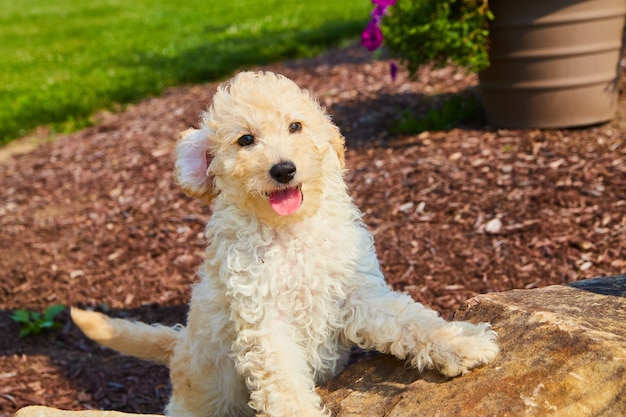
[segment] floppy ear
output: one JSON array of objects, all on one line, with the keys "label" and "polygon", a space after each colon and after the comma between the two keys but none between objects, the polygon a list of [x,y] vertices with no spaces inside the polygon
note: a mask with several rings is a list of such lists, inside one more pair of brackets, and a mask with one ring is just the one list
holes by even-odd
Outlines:
[{"label": "floppy ear", "polygon": [[345,139],[342,135],[338,127],[333,124],[333,130],[330,141],[331,146],[336,153],[340,163],[342,169],[346,168],[345,167]]},{"label": "floppy ear", "polygon": [[215,187],[214,177],[211,173],[209,167],[213,158],[209,148],[208,131],[204,129],[187,129],[180,134],[180,138],[176,146],[175,153],[175,171],[174,175],[176,181],[187,195],[201,199],[209,202],[220,193]]}]

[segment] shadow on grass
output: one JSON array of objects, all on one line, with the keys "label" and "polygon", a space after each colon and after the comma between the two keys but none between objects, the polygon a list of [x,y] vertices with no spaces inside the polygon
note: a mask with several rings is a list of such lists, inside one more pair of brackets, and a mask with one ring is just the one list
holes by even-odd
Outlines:
[{"label": "shadow on grass", "polygon": [[253,66],[265,65],[281,60],[305,57],[313,57],[326,49],[358,34],[362,27],[361,22],[330,22],[317,30],[285,31],[275,31],[266,33],[259,37],[240,39],[226,39],[218,44],[208,43],[201,47],[186,51],[174,59],[167,59],[159,58],[146,60],[156,73],[164,68],[166,73],[171,72],[179,83],[193,83],[218,80],[230,75],[236,70],[243,69]]},{"label": "shadow on grass", "polygon": [[[46,93],[46,101],[36,94],[14,98],[8,104],[8,108],[17,107],[14,111],[0,114],[0,144],[23,135],[38,126],[52,124],[54,131],[68,131],[87,126],[89,117],[95,112],[119,104],[130,104],[148,96],[160,94],[165,88],[186,83],[199,83],[219,80],[239,69],[295,58],[314,56],[329,47],[358,35],[364,23],[360,21],[330,21],[316,30],[270,30],[255,37],[239,38],[225,34],[222,40],[210,42],[210,38],[215,39],[215,31],[224,32],[225,28],[207,28],[207,42],[202,46],[184,51],[174,56],[150,53],[117,57],[112,68],[126,68],[114,83],[93,85],[92,74],[88,74],[68,92]],[[94,73],[109,71],[104,67],[94,69]]]}]

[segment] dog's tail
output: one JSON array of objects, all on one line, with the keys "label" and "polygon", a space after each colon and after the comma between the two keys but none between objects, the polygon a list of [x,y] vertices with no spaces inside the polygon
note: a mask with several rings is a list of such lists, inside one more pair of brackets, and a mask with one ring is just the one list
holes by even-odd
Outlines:
[{"label": "dog's tail", "polygon": [[161,364],[168,365],[180,332],[173,328],[158,325],[154,326],[139,322],[133,322],[122,319],[112,318],[100,313],[72,308],[71,313],[72,320],[83,332],[89,338],[103,345],[128,355],[134,356],[141,359]]}]

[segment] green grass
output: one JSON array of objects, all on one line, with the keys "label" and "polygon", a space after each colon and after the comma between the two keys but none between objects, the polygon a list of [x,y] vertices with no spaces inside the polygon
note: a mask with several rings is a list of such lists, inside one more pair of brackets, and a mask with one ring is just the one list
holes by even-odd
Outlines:
[{"label": "green grass", "polygon": [[331,45],[359,34],[368,19],[371,3],[365,0],[321,1],[242,0],[214,1],[103,0],[97,1],[69,0],[0,0],[0,144],[23,135],[38,125],[50,124],[59,129],[81,127],[96,110],[110,107],[116,103],[129,103],[149,95],[157,94],[168,86],[219,79],[238,68],[288,58],[313,55]]},{"label": "green grass", "polygon": [[484,111],[480,101],[474,92],[467,92],[463,94],[453,94],[448,96],[440,97],[441,101],[438,105],[432,108],[424,115],[417,117],[408,109],[402,112],[391,131],[398,134],[418,134],[425,131],[448,131],[465,122],[485,120]]}]

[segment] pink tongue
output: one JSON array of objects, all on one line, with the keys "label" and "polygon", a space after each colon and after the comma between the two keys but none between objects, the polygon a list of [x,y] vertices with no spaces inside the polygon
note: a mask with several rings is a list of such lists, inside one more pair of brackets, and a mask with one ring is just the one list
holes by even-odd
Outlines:
[{"label": "pink tongue", "polygon": [[300,207],[302,199],[301,192],[297,189],[289,189],[276,191],[271,194],[269,200],[272,209],[278,214],[283,216],[292,214]]}]

